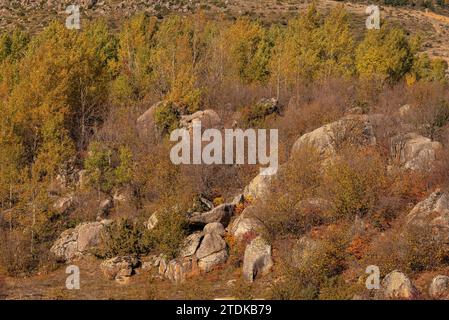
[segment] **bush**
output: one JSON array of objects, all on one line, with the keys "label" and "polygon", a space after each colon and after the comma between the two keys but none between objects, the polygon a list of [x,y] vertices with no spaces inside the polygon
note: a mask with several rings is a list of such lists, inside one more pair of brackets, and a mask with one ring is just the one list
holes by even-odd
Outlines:
[{"label": "bush", "polygon": [[272,190],[257,212],[257,216],[266,226],[273,237],[278,237],[288,235],[299,235],[307,231],[313,226],[321,223],[324,218],[325,213],[314,210],[310,210],[307,206],[303,205],[303,201],[309,197],[313,197],[321,183],[321,167],[319,155],[313,148],[300,150],[280,171],[272,186]]},{"label": "bush", "polygon": [[317,245],[309,254],[305,255],[298,265],[289,261],[292,255],[291,250],[284,250],[284,260],[283,280],[272,287],[272,299],[317,299],[323,289],[323,295],[327,295],[329,288],[329,284],[337,280],[341,274],[347,267],[347,263],[348,255],[346,251],[349,239],[346,232],[346,228],[342,227],[340,231],[331,231],[322,239],[317,241]]},{"label": "bush", "polygon": [[157,251],[164,254],[169,258],[174,258],[177,254],[181,244],[187,234],[187,222],[184,214],[175,208],[173,208],[168,210],[168,209],[158,212],[158,222],[155,228],[148,233],[148,240],[152,247]]},{"label": "bush", "polygon": [[128,218],[123,218],[106,227],[106,228],[102,234],[101,244],[95,252],[96,255],[102,258],[111,258],[117,256],[146,254],[151,250],[151,242],[148,237],[147,231],[142,224],[137,221],[133,221]]},{"label": "bush", "polygon": [[173,102],[166,102],[158,105],[156,109],[154,117],[156,125],[161,134],[164,135],[169,134],[172,130],[177,129],[180,116],[179,111]]},{"label": "bush", "polygon": [[430,270],[434,270],[443,266],[447,263],[448,255],[447,247],[442,239],[437,237],[430,227],[428,226],[411,226],[407,227],[403,230],[392,230],[387,234],[375,240],[372,244],[363,261],[363,265],[376,265],[380,267],[381,272],[385,274],[393,270],[397,269],[409,274]]},{"label": "bush", "polygon": [[342,157],[336,160],[330,165],[326,169],[324,185],[333,201],[333,214],[334,218],[345,218],[354,219],[357,214],[361,217],[371,213],[379,198],[383,194],[388,182],[386,172],[386,164],[384,160],[377,151],[371,148],[364,149],[359,151],[350,148],[342,153]]}]

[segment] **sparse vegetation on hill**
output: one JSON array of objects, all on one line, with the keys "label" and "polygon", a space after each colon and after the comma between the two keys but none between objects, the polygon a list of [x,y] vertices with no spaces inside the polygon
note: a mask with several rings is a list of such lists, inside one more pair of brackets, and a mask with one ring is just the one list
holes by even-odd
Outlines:
[{"label": "sparse vegetation on hill", "polygon": [[[378,265],[385,280],[382,285],[384,297],[398,297],[389,291],[388,279],[407,276],[391,272],[398,268],[414,281],[425,272],[447,272],[448,266],[446,239],[448,204],[446,200],[449,104],[446,61],[423,53],[423,39],[394,22],[383,21],[379,30],[354,29],[354,16],[340,5],[326,12],[313,4],[285,21],[272,21],[246,16],[237,19],[211,18],[206,11],[158,16],[139,12],[112,27],[106,18],[84,22],[82,30],[69,30],[57,20],[42,30],[4,32],[0,38],[0,260],[0,273],[12,278],[22,275],[34,276],[43,271],[51,273],[61,264],[90,255],[103,260],[101,270],[110,278],[124,284],[138,270],[148,272],[161,287],[169,280],[194,287],[191,277],[214,277],[223,290],[240,296],[285,299],[333,299],[372,298],[374,294],[364,289],[365,266]],[[207,126],[218,128],[279,128],[279,152],[281,167],[274,177],[259,175],[257,165],[174,165],[170,160],[170,131],[182,127],[189,129],[198,118]],[[427,288],[411,288],[409,294],[398,298],[427,297]],[[205,297],[210,287],[191,289],[192,298]],[[167,291],[147,293],[151,298],[167,297]],[[270,278],[272,286],[263,281],[263,275]],[[226,8],[218,1],[213,2],[216,8]],[[180,2],[180,9],[194,4]]]}]

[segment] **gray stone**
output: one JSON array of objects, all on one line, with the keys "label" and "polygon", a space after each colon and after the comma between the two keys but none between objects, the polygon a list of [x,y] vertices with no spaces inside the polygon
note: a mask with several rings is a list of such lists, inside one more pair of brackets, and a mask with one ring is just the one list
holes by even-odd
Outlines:
[{"label": "gray stone", "polygon": [[214,222],[220,222],[222,225],[227,226],[233,214],[234,210],[234,206],[230,204],[223,204],[207,212],[201,212],[193,213],[188,219],[190,224],[199,225],[205,225]]},{"label": "gray stone", "polygon": [[264,275],[268,273],[271,269],[273,265],[271,254],[271,245],[267,243],[267,241],[260,236],[251,241],[251,242],[245,249],[243,264],[243,275],[244,279],[250,282],[254,280],[257,275]]},{"label": "gray stone", "polygon": [[378,293],[377,298],[384,299],[392,299],[411,300],[417,298],[418,294],[417,290],[408,277],[403,273],[397,270],[395,270],[385,276],[381,283],[381,288]]},{"label": "gray stone", "polygon": [[106,260],[101,263],[100,267],[106,277],[110,280],[118,280],[123,277],[130,277],[133,273],[134,269],[138,266],[139,262],[137,258],[132,256],[119,256],[111,259]]},{"label": "gray stone", "polygon": [[188,236],[183,242],[183,243],[181,247],[179,256],[182,257],[186,257],[193,256],[197,250],[204,235],[200,232],[196,232]]},{"label": "gray stone", "polygon": [[427,225],[431,227],[437,235],[440,235],[444,239],[449,239],[449,193],[441,190],[436,190],[426,199],[418,203],[410,212],[407,216],[407,224],[410,225],[425,226]]},{"label": "gray stone", "polygon": [[402,166],[406,169],[414,170],[429,171],[433,166],[437,158],[437,154],[442,148],[441,143],[422,136],[416,133],[405,134],[396,136],[391,139],[391,157],[397,161]]},{"label": "gray stone", "polygon": [[228,258],[228,253],[226,249],[222,250],[214,253],[204,257],[204,258],[198,260],[198,266],[200,270],[207,273],[208,272],[212,271],[214,267],[215,267],[226,262]]},{"label": "gray stone", "polygon": [[106,221],[96,222],[83,223],[72,229],[69,229],[63,232],[53,245],[50,250],[58,259],[68,262],[81,257],[87,254],[100,243],[101,237],[101,233],[104,229]]},{"label": "gray stone", "polygon": [[218,222],[213,222],[208,224],[204,227],[203,232],[205,234],[214,233],[220,235],[220,236],[224,236],[225,234],[225,230],[222,224]]},{"label": "gray stone", "polygon": [[220,235],[212,233],[213,234],[206,234],[203,239],[196,253],[196,258],[201,259],[207,256],[212,254],[223,250],[226,249],[226,243]]},{"label": "gray stone", "polygon": [[430,285],[429,292],[430,297],[434,299],[441,299],[448,300],[449,298],[449,277],[444,275],[439,275],[434,278],[433,279]]}]

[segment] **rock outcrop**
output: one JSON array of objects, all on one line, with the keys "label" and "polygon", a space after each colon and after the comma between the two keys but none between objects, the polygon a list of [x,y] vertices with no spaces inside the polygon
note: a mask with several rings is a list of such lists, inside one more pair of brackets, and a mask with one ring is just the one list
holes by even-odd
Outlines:
[{"label": "rock outcrop", "polygon": [[448,300],[449,298],[449,277],[444,275],[439,275],[433,278],[429,288],[429,294],[432,299]]},{"label": "rock outcrop", "polygon": [[59,260],[69,262],[81,257],[87,254],[100,243],[101,237],[101,233],[110,221],[104,220],[101,222],[93,222],[83,223],[72,229],[69,229],[63,232],[53,245],[50,250]]},{"label": "rock outcrop", "polygon": [[378,299],[406,300],[411,300],[417,298],[418,294],[417,290],[408,277],[403,273],[397,270],[395,270],[385,276],[381,283],[381,288],[376,297]]},{"label": "rock outcrop", "polygon": [[376,143],[376,139],[373,126],[373,116],[363,115],[349,115],[341,119],[323,126],[303,135],[294,143],[292,151],[293,154],[307,146],[315,148],[323,158],[328,158],[335,155],[340,145],[346,142],[358,145],[372,145]]},{"label": "rock outcrop", "polygon": [[391,139],[391,157],[406,169],[427,171],[431,169],[437,158],[437,154],[442,147],[441,143],[422,136],[416,133],[409,133],[396,136]]},{"label": "rock outcrop", "polygon": [[241,215],[236,218],[229,227],[229,232],[238,240],[243,240],[244,236],[251,233],[258,234],[265,230],[264,224],[258,219],[250,215],[250,213],[253,207],[247,207],[241,214]]},{"label": "rock outcrop", "polygon": [[137,128],[139,135],[143,138],[150,137],[157,138],[158,134],[154,116],[155,118],[156,109],[164,102],[160,101],[153,105],[137,119]]},{"label": "rock outcrop", "polygon": [[258,275],[264,275],[270,271],[273,265],[271,254],[271,245],[267,243],[268,242],[259,236],[252,240],[250,244],[246,247],[244,255],[243,266],[243,275],[244,279],[250,282],[254,281],[255,277]]},{"label": "rock outcrop", "polygon": [[200,121],[203,128],[214,128],[219,129],[221,125],[221,119],[219,115],[213,110],[208,109],[210,110],[198,111],[190,115],[186,115],[181,117],[180,122],[180,127],[182,127],[191,130],[194,121]]},{"label": "rock outcrop", "polygon": [[139,261],[136,257],[130,256],[120,256],[110,259],[106,260],[101,263],[100,267],[103,273],[109,280],[126,281],[126,277],[127,278],[133,275],[135,268],[139,265]]},{"label": "rock outcrop", "polygon": [[410,212],[407,216],[407,224],[421,226],[430,225],[437,235],[444,237],[444,239],[449,240],[449,193],[440,190],[436,190],[426,199],[418,203]]},{"label": "rock outcrop", "polygon": [[225,226],[227,226],[229,223],[234,211],[234,205],[230,204],[223,204],[216,207],[209,211],[205,212],[198,212],[191,214],[188,220],[190,224],[204,226],[209,223],[218,222]]}]

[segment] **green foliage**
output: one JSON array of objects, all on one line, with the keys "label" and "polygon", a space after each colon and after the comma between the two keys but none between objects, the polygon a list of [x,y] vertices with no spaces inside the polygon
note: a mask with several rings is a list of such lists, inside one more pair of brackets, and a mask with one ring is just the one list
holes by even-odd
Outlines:
[{"label": "green foliage", "polygon": [[435,59],[431,60],[426,53],[422,55],[419,55],[415,58],[411,72],[411,73],[415,80],[438,81],[445,81],[446,71],[448,67],[447,62],[442,59]]},{"label": "green foliage", "polygon": [[179,111],[175,104],[171,102],[166,102],[164,103],[160,103],[157,107],[154,116],[155,122],[157,127],[163,135],[171,133],[170,132],[178,127],[179,117],[180,119]]},{"label": "green foliage", "polygon": [[360,76],[365,78],[376,77],[385,80],[395,82],[401,79],[411,70],[415,53],[410,42],[407,37],[404,31],[398,27],[393,27],[387,24],[383,24],[379,30],[373,29],[367,31],[364,38],[357,48],[355,61],[356,69]]},{"label": "green foliage", "polygon": [[122,186],[130,182],[133,174],[133,160],[131,151],[126,147],[121,146],[117,152],[114,152],[98,142],[93,142],[89,147],[89,154],[85,161],[85,167],[89,175],[89,183],[99,191],[109,193],[115,187]]},{"label": "green foliage", "polygon": [[354,150],[347,152],[346,156],[327,167],[325,182],[326,187],[333,200],[333,206],[334,216],[338,218],[343,218],[354,219],[356,215],[361,216],[366,215],[372,211],[386,183],[386,178],[385,165],[381,157],[377,153],[370,150],[362,151],[360,157],[354,157]]},{"label": "green foliage", "polygon": [[101,243],[95,254],[102,258],[111,258],[117,256],[147,254],[151,248],[151,244],[148,238],[148,230],[145,230],[143,224],[138,221],[133,221],[128,218],[123,218],[107,226],[102,235]]},{"label": "green foliage", "polygon": [[187,234],[187,223],[185,215],[180,211],[175,208],[162,210],[157,213],[158,222],[153,230],[151,230],[149,234],[149,240],[155,250],[164,254],[169,258],[173,258],[177,256],[181,244]]}]

